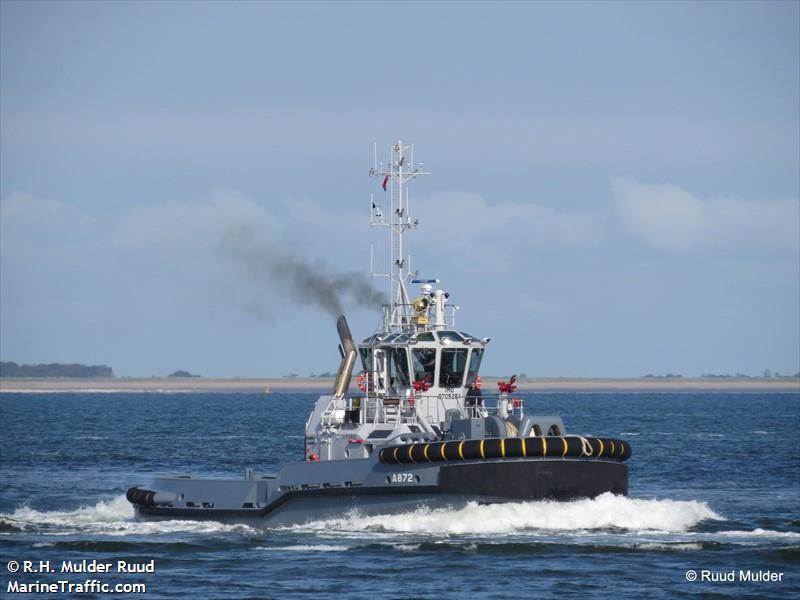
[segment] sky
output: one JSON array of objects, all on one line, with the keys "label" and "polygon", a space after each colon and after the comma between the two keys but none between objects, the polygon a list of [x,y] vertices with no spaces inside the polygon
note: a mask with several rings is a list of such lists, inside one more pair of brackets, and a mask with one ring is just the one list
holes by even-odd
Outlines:
[{"label": "sky", "polygon": [[[384,160],[394,140],[415,144],[415,157],[433,174],[412,183],[410,210],[421,226],[406,238],[416,269],[439,280],[458,307],[457,328],[491,339],[482,372],[496,375],[630,377],[657,374],[797,373],[800,361],[800,2],[531,3],[515,2],[86,3],[0,2],[0,359],[22,363],[73,362],[111,365],[119,376],[165,375],[179,368],[207,376],[275,376],[336,371],[338,339],[332,317],[273,271],[249,268],[225,242],[248,240],[265,261],[306,265],[330,276],[368,274],[371,244],[379,267],[385,261],[386,234],[368,227],[371,194],[383,203],[379,181],[368,177],[375,142]],[[350,293],[341,299],[356,338],[368,337],[380,323],[376,311]]]}]

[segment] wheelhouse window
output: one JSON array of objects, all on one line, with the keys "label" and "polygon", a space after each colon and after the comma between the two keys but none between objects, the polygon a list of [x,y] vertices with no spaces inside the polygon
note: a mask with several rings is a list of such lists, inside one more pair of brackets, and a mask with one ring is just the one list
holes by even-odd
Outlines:
[{"label": "wheelhouse window", "polygon": [[385,349],[377,348],[372,351],[373,359],[374,369],[377,374],[377,381],[374,382],[377,390],[382,391],[387,389],[386,381],[384,378],[387,374],[387,355]]},{"label": "wheelhouse window", "polygon": [[359,350],[362,363],[363,370],[370,374],[373,370],[373,355],[372,348],[361,348]]},{"label": "wheelhouse window", "polygon": [[409,373],[408,356],[405,348],[394,348],[390,350],[391,364],[391,376],[396,387],[410,387]]},{"label": "wheelhouse window", "polygon": [[436,348],[418,348],[412,350],[412,364],[414,381],[426,381],[432,385],[434,381],[435,374],[436,352]]},{"label": "wheelhouse window", "polygon": [[478,374],[484,350],[481,348],[473,348],[471,352],[465,386],[468,387],[474,384]]},{"label": "wheelhouse window", "polygon": [[441,359],[439,383],[440,387],[460,387],[463,381],[467,358],[468,349],[443,349],[441,352]]},{"label": "wheelhouse window", "polygon": [[463,341],[464,337],[458,332],[454,331],[445,330],[443,331],[438,331],[437,334],[440,340],[446,340],[459,343]]}]

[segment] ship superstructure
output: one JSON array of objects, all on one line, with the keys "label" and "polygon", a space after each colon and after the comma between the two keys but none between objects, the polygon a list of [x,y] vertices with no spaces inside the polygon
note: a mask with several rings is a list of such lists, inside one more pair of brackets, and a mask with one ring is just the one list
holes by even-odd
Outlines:
[{"label": "ship superstructure", "polygon": [[[302,461],[287,464],[274,474],[258,474],[249,467],[243,480],[203,480],[186,475],[158,477],[149,488],[133,487],[127,493],[139,519],[208,519],[276,525],[334,516],[354,508],[367,514],[408,510],[421,506],[458,506],[470,501],[497,502],[545,498],[563,500],[608,493],[627,494],[629,445],[625,441],[584,435],[568,435],[560,416],[531,414],[516,391],[515,378],[498,382],[498,390],[491,394],[482,389],[479,369],[490,339],[477,337],[455,328],[455,307],[437,278],[423,278],[411,270],[411,257],[406,255],[405,235],[420,224],[409,213],[408,183],[426,173],[413,159],[413,148],[399,141],[391,146],[389,163],[375,163],[370,171],[386,194],[388,206],[371,199],[370,226],[387,228],[390,240],[390,270],[372,276],[388,278],[390,296],[376,332],[356,345],[344,315],[337,318],[341,360],[331,395],[319,397],[305,424],[305,452]],[[350,391],[354,370],[358,370],[355,389]]]},{"label": "ship superstructure", "polygon": [[[365,339],[355,348],[345,322],[340,319],[339,328],[343,358],[332,397],[320,414],[316,409],[310,417],[306,432],[308,455],[313,460],[332,460],[365,455],[374,448],[376,439],[391,439],[401,434],[413,434],[422,439],[441,439],[452,421],[469,415],[482,418],[488,416],[483,403],[479,369],[489,338],[480,338],[455,329],[455,313],[458,307],[448,303],[451,294],[438,287],[439,279],[420,278],[418,273],[410,273],[411,256],[406,254],[405,235],[420,224],[409,211],[409,183],[418,176],[430,174],[413,162],[413,148],[399,141],[390,148],[391,157],[387,164],[376,162],[369,175],[377,178],[388,199],[388,206],[383,206],[372,197],[370,226],[387,228],[390,241],[390,267],[387,273],[373,273],[373,277],[389,279],[390,303],[382,307],[382,318],[377,332]],[[357,377],[358,396],[348,396],[351,364],[360,364],[361,370]],[[363,440],[360,450],[352,448],[352,439]],[[518,398],[516,409],[521,414],[523,406]],[[418,286],[415,294],[409,295],[412,286]]]}]

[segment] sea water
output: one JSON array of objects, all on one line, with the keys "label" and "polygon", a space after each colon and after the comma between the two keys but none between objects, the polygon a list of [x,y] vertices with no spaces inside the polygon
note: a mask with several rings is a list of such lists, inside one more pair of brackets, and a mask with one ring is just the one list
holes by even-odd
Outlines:
[{"label": "sea water", "polygon": [[[134,483],[147,485],[155,473],[191,473],[206,476],[243,476],[246,466],[265,473],[303,457],[303,426],[317,395],[300,393],[249,394],[83,393],[0,394],[0,592],[4,596],[13,582],[41,585],[35,595],[45,597],[44,586],[63,580],[74,587],[46,597],[106,597],[98,585],[145,583],[148,597],[291,598],[338,594],[350,599],[370,598],[649,597],[671,597],[698,593],[764,598],[796,597],[800,591],[800,393],[592,393],[522,394],[529,410],[542,414],[561,414],[570,433],[619,437],[631,443],[630,498],[608,495],[566,503],[526,502],[364,517],[353,511],[333,519],[268,530],[239,525],[182,521],[137,523],[123,492]],[[68,569],[90,564],[111,566],[106,571],[77,573]],[[120,561],[133,571],[118,570]]]}]

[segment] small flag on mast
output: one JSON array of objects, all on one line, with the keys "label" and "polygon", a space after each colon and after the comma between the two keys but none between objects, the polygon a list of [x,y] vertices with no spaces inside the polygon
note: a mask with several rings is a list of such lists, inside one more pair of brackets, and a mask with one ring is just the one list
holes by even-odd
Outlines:
[{"label": "small flag on mast", "polygon": [[389,175],[387,174],[384,178],[382,185],[383,190],[386,191],[388,186],[389,179]]}]

